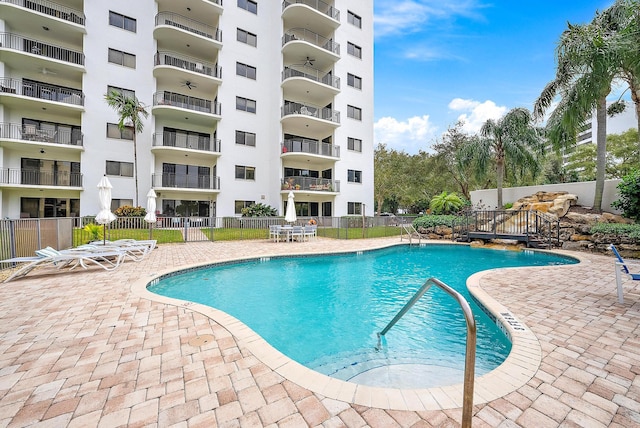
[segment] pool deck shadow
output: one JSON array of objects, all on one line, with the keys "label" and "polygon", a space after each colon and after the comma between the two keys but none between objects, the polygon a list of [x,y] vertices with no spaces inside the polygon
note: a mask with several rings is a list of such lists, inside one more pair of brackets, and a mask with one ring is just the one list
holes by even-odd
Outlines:
[{"label": "pool deck shadow", "polygon": [[[29,276],[3,285],[0,289],[0,426],[75,426],[294,427],[317,426],[428,427],[457,426],[461,418],[461,391],[443,388],[443,396],[426,395],[418,390],[396,390],[357,386],[315,373],[285,358],[232,316],[188,302],[164,301],[144,290],[144,285],[160,273],[173,269],[240,258],[372,249],[398,243],[398,238],[342,241],[323,239],[302,243],[273,243],[268,241],[196,243],[160,245],[145,262],[128,262],[112,273],[95,270]],[[617,303],[613,257],[567,252],[583,260],[577,265],[492,270],[474,275],[469,282],[472,292],[494,313],[502,313],[509,325],[518,327],[512,333],[523,352],[514,349],[509,364],[476,379],[473,427],[640,426],[640,339],[640,289],[630,281],[625,283],[625,304]]]}]

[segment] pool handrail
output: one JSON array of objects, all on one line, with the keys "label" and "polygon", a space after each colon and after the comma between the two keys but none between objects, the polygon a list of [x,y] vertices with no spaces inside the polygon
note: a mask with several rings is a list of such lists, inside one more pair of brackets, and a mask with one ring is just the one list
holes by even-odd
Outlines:
[{"label": "pool handrail", "polygon": [[426,281],[410,300],[387,325],[378,335],[379,342],[378,349],[380,346],[380,337],[385,335],[389,330],[428,290],[433,285],[437,286],[455,299],[463,311],[467,327],[464,380],[463,391],[463,405],[462,420],[461,424],[463,428],[472,428],[473,397],[476,347],[476,323],[470,306],[466,299],[458,292],[435,277],[431,277]]}]

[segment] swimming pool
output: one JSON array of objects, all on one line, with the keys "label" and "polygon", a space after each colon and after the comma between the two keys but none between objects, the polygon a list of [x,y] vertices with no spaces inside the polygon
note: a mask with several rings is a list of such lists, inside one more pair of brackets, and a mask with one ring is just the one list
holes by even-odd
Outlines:
[{"label": "swimming pool", "polygon": [[306,257],[282,257],[227,264],[166,276],[148,290],[166,296],[200,303],[217,308],[236,317],[289,357],[319,372],[342,379],[364,384],[410,388],[428,387],[461,382],[464,366],[465,324],[459,308],[444,292],[433,288],[386,334],[386,343],[381,351],[375,351],[378,333],[428,277],[437,277],[463,294],[471,304],[478,326],[478,340],[476,374],[480,375],[497,367],[509,353],[510,343],[491,318],[478,307],[466,290],[465,281],[473,272],[500,267],[548,265],[575,263],[573,259],[533,251],[522,252],[500,251],[456,245],[428,245],[424,246],[396,246],[386,249],[355,253]]}]

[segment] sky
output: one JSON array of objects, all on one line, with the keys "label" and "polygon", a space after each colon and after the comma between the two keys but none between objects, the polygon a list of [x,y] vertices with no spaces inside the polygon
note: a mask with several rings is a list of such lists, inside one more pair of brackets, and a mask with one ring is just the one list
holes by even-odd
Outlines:
[{"label": "sky", "polygon": [[460,119],[465,121],[464,129],[470,133],[477,132],[486,120],[499,118],[512,108],[524,107],[530,110],[546,84],[553,79],[555,72],[555,48],[560,35],[568,23],[583,24],[591,21],[596,11],[609,7],[614,0],[374,0],[374,83],[375,87],[374,126],[374,147],[383,142],[387,147],[413,154],[420,150],[431,151],[430,146]]}]

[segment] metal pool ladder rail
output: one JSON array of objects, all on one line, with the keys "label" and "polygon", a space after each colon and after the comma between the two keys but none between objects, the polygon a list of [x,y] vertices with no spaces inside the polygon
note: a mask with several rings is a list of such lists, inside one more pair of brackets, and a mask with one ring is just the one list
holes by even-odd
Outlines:
[{"label": "metal pool ladder rail", "polygon": [[476,325],[474,317],[469,304],[463,296],[452,288],[436,278],[432,277],[427,280],[408,302],[378,335],[378,344],[377,349],[380,349],[380,340],[396,323],[428,290],[434,284],[456,300],[463,312],[466,321],[467,331],[463,393],[463,401],[462,428],[471,428],[472,422],[474,380],[476,345]]}]

